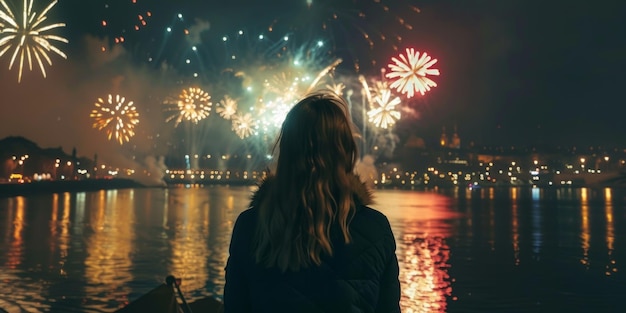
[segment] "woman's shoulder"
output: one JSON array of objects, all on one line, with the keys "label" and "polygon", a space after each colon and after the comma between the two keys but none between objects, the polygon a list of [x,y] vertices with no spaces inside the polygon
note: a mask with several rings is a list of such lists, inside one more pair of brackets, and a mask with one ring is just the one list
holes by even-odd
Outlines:
[{"label": "woman's shoulder", "polygon": [[368,228],[372,230],[386,231],[390,229],[390,224],[388,219],[386,215],[379,211],[373,208],[368,206],[362,205],[357,209],[354,217],[352,221],[351,225],[359,227]]},{"label": "woman's shoulder", "polygon": [[241,212],[237,218],[236,223],[236,224],[245,225],[253,224],[255,223],[257,218],[258,218],[258,209],[254,207],[251,207]]},{"label": "woman's shoulder", "polygon": [[232,231],[231,244],[231,253],[235,253],[235,251],[245,251],[251,242],[251,239],[254,235],[255,227],[256,229],[257,209],[250,208],[245,210],[239,214],[236,220]]},{"label": "woman's shoulder", "polygon": [[362,205],[357,208],[356,213],[357,217],[359,214],[365,218],[382,221],[388,221],[388,219],[386,215],[378,210],[369,206],[363,205]]}]

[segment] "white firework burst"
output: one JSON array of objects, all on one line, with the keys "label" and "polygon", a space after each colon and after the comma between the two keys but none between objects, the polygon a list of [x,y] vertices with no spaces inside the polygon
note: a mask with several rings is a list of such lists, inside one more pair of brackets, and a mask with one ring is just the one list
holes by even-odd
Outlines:
[{"label": "white firework burst", "polygon": [[57,0],[53,1],[39,14],[33,10],[33,6],[34,0],[23,0],[23,9],[20,15],[15,13],[8,5],[5,0],[0,0],[2,7],[0,10],[0,57],[10,50],[13,50],[9,65],[9,70],[11,70],[16,60],[19,59],[18,82],[21,82],[22,74],[25,60],[27,61],[29,70],[32,70],[34,61],[38,64],[44,78],[46,77],[44,62],[52,66],[52,62],[49,53],[52,52],[67,60],[66,54],[52,44],[53,41],[68,43],[67,39],[57,35],[48,34],[48,32],[54,29],[65,26],[65,23],[44,24],[47,18],[46,14],[57,2]]},{"label": "white firework burst", "polygon": [[237,114],[232,116],[232,129],[239,137],[243,139],[250,136],[254,133],[254,128],[256,123],[251,114],[247,113],[243,115]]},{"label": "white firework burst", "polygon": [[216,108],[216,112],[223,118],[227,120],[229,120],[236,114],[237,110],[237,102],[233,99],[227,95],[225,95],[223,99],[219,102],[219,106]]},{"label": "white firework burst", "polygon": [[394,108],[402,102],[399,97],[392,97],[390,90],[383,90],[381,94],[376,96],[374,100],[377,106],[371,110],[367,112],[369,119],[369,121],[373,123],[378,127],[385,129],[394,124],[401,117],[401,113]]},{"label": "white firework burst", "polygon": [[436,63],[438,59],[433,59],[425,53],[421,54],[412,48],[406,48],[406,56],[402,54],[399,55],[400,59],[393,57],[391,61],[395,62],[388,65],[392,72],[386,74],[385,77],[395,79],[390,86],[410,98],[414,96],[416,91],[423,95],[432,88],[438,85],[426,75],[431,75],[438,76],[440,73],[438,69],[429,68]]}]

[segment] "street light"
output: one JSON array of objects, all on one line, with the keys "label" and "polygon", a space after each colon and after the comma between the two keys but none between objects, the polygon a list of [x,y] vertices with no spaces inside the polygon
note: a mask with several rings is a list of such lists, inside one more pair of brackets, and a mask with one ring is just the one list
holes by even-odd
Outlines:
[{"label": "street light", "polygon": [[580,158],[581,165],[581,169],[583,169],[584,171],[585,163],[586,159],[583,157],[584,158]]},{"label": "street light", "polygon": [[[21,156],[20,157],[18,161],[18,165],[20,166],[20,172],[23,176],[24,174],[24,166],[25,160],[29,158],[29,156],[30,155],[26,154]],[[15,160],[16,158],[14,155],[13,159]]]}]

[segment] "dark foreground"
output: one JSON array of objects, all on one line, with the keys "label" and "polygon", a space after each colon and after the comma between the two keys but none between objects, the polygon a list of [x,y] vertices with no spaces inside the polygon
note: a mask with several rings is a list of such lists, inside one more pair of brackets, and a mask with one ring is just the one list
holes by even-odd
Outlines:
[{"label": "dark foreground", "polygon": [[165,283],[158,286],[130,303],[126,306],[113,313],[139,313],[143,312],[162,313],[177,313],[181,312],[188,313],[198,312],[211,313],[223,313],[223,306],[220,301],[210,296],[188,303],[180,289],[180,283],[181,281],[172,276],[168,276]]}]

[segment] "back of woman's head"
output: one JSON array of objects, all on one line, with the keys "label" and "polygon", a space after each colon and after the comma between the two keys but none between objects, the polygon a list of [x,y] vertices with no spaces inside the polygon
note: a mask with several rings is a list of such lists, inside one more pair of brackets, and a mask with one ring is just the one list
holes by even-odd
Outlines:
[{"label": "back of woman's head", "polygon": [[279,146],[277,169],[276,175],[280,177],[295,176],[314,173],[317,178],[334,178],[337,172],[348,173],[352,172],[356,159],[356,145],[353,135],[352,128],[347,116],[347,109],[345,101],[337,95],[329,91],[314,93],[305,97],[293,107],[286,117],[282,127],[279,139]]},{"label": "back of woman's head", "polygon": [[351,187],[351,177],[357,157],[357,148],[347,110],[346,102],[340,97],[330,91],[312,93],[305,97],[292,108],[285,118],[278,141],[278,156],[275,173],[267,197],[261,200],[259,220],[257,231],[256,260],[269,267],[277,267],[283,270],[297,270],[313,263],[319,265],[323,254],[332,255],[332,246],[330,236],[331,226],[336,225],[341,230],[345,243],[350,241],[348,225],[355,208]]}]

